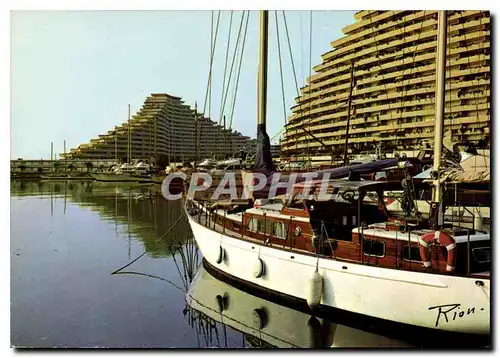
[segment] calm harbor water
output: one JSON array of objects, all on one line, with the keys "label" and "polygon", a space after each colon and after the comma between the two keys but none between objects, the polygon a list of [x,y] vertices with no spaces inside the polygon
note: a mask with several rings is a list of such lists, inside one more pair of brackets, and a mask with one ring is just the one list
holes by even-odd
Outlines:
[{"label": "calm harbor water", "polygon": [[11,344],[17,347],[113,347],[190,348],[223,347],[235,348],[268,347],[407,347],[416,345],[390,334],[373,333],[336,322],[335,318],[318,319],[292,308],[275,303],[260,295],[255,296],[221,280],[205,269],[183,212],[182,201],[167,201],[161,195],[160,186],[87,182],[12,181],[11,186]]}]

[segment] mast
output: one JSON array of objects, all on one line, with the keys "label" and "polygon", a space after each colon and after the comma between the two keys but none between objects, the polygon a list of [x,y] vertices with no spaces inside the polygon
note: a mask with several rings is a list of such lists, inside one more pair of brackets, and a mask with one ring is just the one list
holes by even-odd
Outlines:
[{"label": "mast", "polygon": [[127,163],[130,164],[131,160],[131,150],[130,146],[131,138],[130,117],[130,104],[128,104],[128,122],[127,120],[128,126],[128,132],[127,151]]},{"label": "mast", "polygon": [[268,10],[261,10],[260,13],[259,36],[259,55],[258,90],[258,128],[265,132],[266,130],[266,118],[267,96],[267,80],[268,34]]},{"label": "mast", "polygon": [[157,120],[155,117],[154,122],[154,161],[156,167],[157,159]]},{"label": "mast", "polygon": [[223,115],[223,136],[224,144],[223,149],[224,147],[223,159],[226,159],[227,151],[227,144],[226,125],[226,117],[227,116]]},{"label": "mast", "polygon": [[182,147],[182,143],[184,140],[183,141],[184,135],[184,131],[181,131],[181,142],[179,146],[181,151],[180,158],[181,158],[181,162],[184,163],[184,151]]},{"label": "mast", "polygon": [[172,144],[173,140],[172,131],[172,119],[170,119],[169,128],[169,137],[168,162],[168,166],[172,165],[171,164],[171,160]]},{"label": "mast", "polygon": [[194,168],[197,168],[198,152],[198,120],[197,107],[197,103],[195,100],[195,112],[194,110],[195,116],[194,120],[195,134],[195,138],[194,162]]},{"label": "mast", "polygon": [[275,172],[276,168],[272,158],[270,147],[270,139],[266,131],[266,119],[267,97],[267,68],[268,46],[268,11],[264,10],[260,10],[259,41],[259,61],[258,84],[258,108],[257,131],[257,136],[256,159],[254,171],[260,172],[266,175],[270,175],[271,173]]},{"label": "mast", "polygon": [[[446,66],[447,14],[445,10],[438,11],[437,48],[436,69],[435,115],[435,128],[433,169],[435,173],[437,172],[441,164],[441,157],[443,146],[445,91],[445,82],[446,78],[445,74]],[[437,175],[436,176],[433,185],[431,208],[430,217],[435,226],[440,228],[443,224],[444,205],[440,205],[442,200],[442,188]],[[436,218],[437,214],[437,222],[431,218]]]},{"label": "mast", "polygon": [[348,155],[348,138],[350,122],[351,112],[352,96],[354,77],[354,64],[355,63],[351,62],[350,86],[350,88],[348,102],[348,108],[347,119],[345,137],[344,158],[344,166],[346,166],[349,164]]}]

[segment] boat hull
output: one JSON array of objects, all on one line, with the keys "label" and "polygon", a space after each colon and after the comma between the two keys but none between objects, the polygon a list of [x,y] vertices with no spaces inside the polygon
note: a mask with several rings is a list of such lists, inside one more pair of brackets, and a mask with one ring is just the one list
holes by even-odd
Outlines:
[{"label": "boat hull", "polygon": [[131,176],[127,175],[103,174],[92,174],[93,179],[98,181],[111,182],[152,182],[152,179],[149,177]]},{"label": "boat hull", "polygon": [[[320,305],[376,318],[425,328],[462,333],[488,335],[490,331],[490,279],[477,279],[446,275],[431,274],[383,268],[318,257],[312,254],[298,252],[275,246],[262,245],[250,240],[240,239],[219,233],[200,224],[187,213],[193,234],[206,261],[212,266],[228,275],[265,289],[273,290],[298,299],[305,300],[309,297],[309,282],[317,269],[323,280],[323,288],[321,296]],[[265,265],[265,274],[259,278],[254,277],[254,267],[259,257]],[[223,253],[220,259],[220,247]]]},{"label": "boat hull", "polygon": [[55,181],[55,180],[59,181],[78,180],[92,180],[93,178],[89,176],[47,176],[43,175],[39,177],[43,180],[48,180]]}]

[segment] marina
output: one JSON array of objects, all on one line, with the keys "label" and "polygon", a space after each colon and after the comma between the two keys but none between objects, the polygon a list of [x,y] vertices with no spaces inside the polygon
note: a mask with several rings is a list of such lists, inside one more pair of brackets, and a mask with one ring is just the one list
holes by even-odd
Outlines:
[{"label": "marina", "polygon": [[[181,59],[180,40],[187,44],[192,33],[180,33],[165,42],[179,49],[166,62],[184,61],[191,72],[182,77],[169,67],[169,76],[137,93],[103,94],[107,101],[95,100],[104,114],[74,121],[85,136],[66,127],[52,139],[42,134],[33,152],[18,139],[10,161],[10,215],[11,346],[17,348],[412,348],[490,349],[492,345],[492,219],[490,11],[480,10],[363,10],[346,12],[212,11],[194,13],[149,12],[146,22],[165,29],[193,23],[193,33],[204,32],[204,54]],[[141,18],[145,13],[108,13],[118,23],[128,16]],[[161,32],[145,26],[141,37],[146,42]],[[323,25],[337,36],[326,41],[317,31]],[[309,50],[303,49],[303,24],[307,17]],[[40,21],[36,12],[14,15],[34,21]],[[75,23],[90,21],[97,13],[74,18]],[[40,154],[50,140],[50,160]],[[159,66],[153,54],[150,63],[143,71]],[[120,73],[116,85],[126,85]],[[53,150],[63,141],[63,153]],[[137,81],[128,90],[139,91]],[[55,20],[68,15],[52,13]],[[300,57],[291,49],[300,46]],[[195,65],[202,57],[206,66]],[[248,58],[255,62],[250,72]]]}]

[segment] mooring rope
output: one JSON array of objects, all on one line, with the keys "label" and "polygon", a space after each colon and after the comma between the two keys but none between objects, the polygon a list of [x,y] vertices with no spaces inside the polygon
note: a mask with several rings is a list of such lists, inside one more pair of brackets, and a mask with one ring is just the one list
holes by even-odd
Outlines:
[{"label": "mooring rope", "polygon": [[[148,251],[145,249],[143,253],[133,260],[127,264],[120,268],[112,272],[111,275],[116,274],[120,271],[126,268],[134,263],[144,256]],[[155,243],[159,243],[176,225],[185,214],[184,210],[174,223]]]}]

